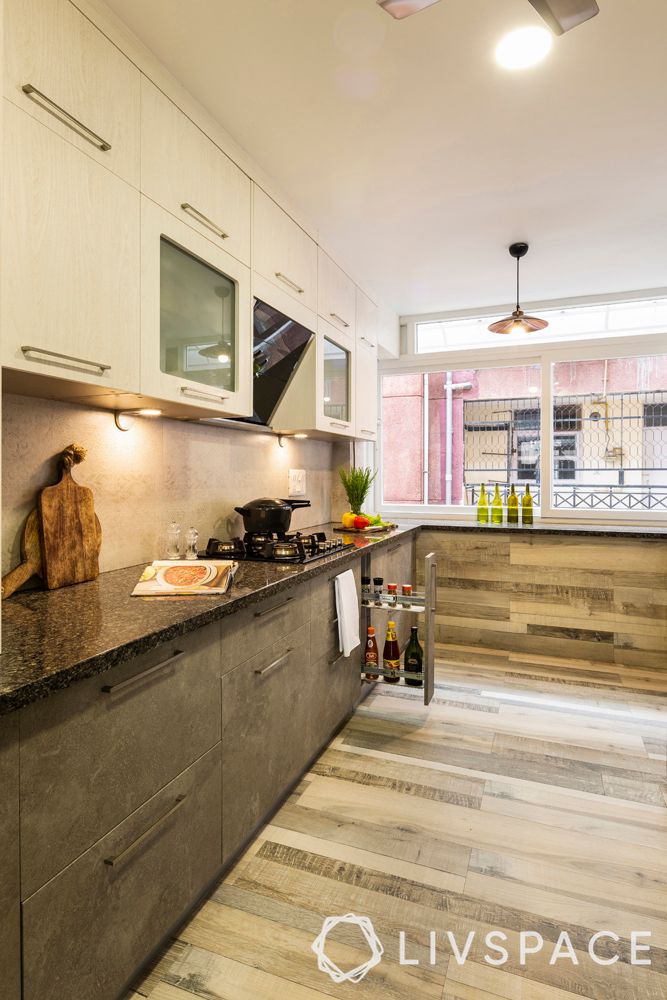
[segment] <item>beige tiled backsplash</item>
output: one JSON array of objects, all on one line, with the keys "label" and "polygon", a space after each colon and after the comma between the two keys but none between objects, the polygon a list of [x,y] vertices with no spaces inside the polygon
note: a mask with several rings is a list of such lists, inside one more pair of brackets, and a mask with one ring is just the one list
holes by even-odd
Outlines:
[{"label": "beige tiled backsplash", "polygon": [[330,442],[285,439],[283,449],[274,436],[165,419],[135,418],[128,433],[117,430],[112,413],[71,404],[7,394],[3,400],[2,573],[20,562],[19,541],[21,528],[42,487],[57,480],[55,455],[74,440],[88,448],[87,459],[73,473],[78,482],[93,489],[96,510],[104,531],[100,565],[102,572],[163,557],[166,527],[173,517],[186,529],[190,524],[198,528],[202,547],[211,534],[224,538],[242,531],[242,521],[232,507],[260,496],[287,496],[288,467],[307,470],[307,495],[313,507],[294,512],[292,526],[299,528],[331,519],[332,490],[337,492],[337,467],[349,452],[348,445],[336,446],[335,460]]}]

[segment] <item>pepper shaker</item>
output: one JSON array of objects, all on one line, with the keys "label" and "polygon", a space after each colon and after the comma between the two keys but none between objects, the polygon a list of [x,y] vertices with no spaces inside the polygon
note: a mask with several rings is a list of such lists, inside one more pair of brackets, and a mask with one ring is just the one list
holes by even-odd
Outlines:
[{"label": "pepper shaker", "polygon": [[178,560],[180,557],[180,545],[181,529],[179,524],[173,519],[167,530],[166,537],[166,558],[169,560]]},{"label": "pepper shaker", "polygon": [[198,533],[197,529],[191,526],[188,530],[186,537],[186,543],[185,560],[198,560]]}]

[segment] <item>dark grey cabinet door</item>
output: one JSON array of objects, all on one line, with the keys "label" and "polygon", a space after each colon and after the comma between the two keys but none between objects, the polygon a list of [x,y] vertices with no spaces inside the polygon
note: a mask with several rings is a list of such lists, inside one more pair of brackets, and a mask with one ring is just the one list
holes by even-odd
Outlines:
[{"label": "dark grey cabinet door", "polygon": [[18,713],[14,713],[0,719],[0,1000],[20,1000],[21,992],[20,947],[19,832],[19,768]]},{"label": "dark grey cabinet door", "polygon": [[221,752],[218,744],[66,869],[23,903],[24,1000],[117,1000],[152,950],[165,937],[216,875],[220,868],[221,796]]},{"label": "dark grey cabinet door", "polygon": [[131,661],[24,708],[21,713],[21,838],[22,898],[26,898],[75,859],[221,739],[219,624],[214,625],[158,648]]},{"label": "dark grey cabinet door", "polygon": [[223,855],[225,862],[237,851],[280,799],[289,785],[306,765],[312,752],[306,728],[309,710],[310,627],[307,623],[224,676],[222,681],[223,729]]}]

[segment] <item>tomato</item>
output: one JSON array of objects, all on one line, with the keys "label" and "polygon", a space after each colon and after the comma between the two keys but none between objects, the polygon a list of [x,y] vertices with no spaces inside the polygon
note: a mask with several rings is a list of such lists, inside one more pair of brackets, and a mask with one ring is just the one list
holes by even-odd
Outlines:
[{"label": "tomato", "polygon": [[370,524],[369,518],[363,515],[356,515],[354,521],[354,527],[358,529],[362,529],[367,528]]}]

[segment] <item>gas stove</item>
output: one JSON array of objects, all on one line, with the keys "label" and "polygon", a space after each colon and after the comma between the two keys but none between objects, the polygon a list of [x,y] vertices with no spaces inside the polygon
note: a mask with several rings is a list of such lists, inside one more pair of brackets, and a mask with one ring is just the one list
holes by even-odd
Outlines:
[{"label": "gas stove", "polygon": [[206,551],[201,558],[222,558],[240,561],[250,561],[276,563],[308,563],[339,552],[354,548],[354,542],[345,543],[342,538],[328,538],[324,532],[303,533],[299,532],[290,532],[285,534],[247,533],[242,538],[238,537],[228,541],[223,541],[213,538],[209,539]]}]

